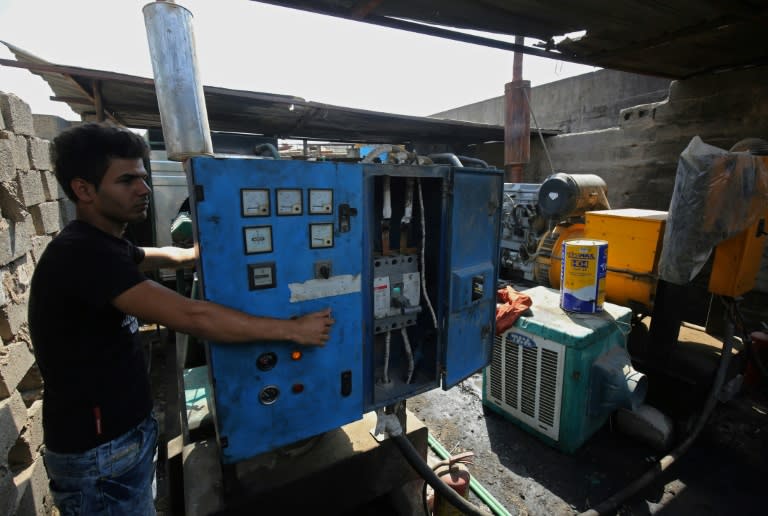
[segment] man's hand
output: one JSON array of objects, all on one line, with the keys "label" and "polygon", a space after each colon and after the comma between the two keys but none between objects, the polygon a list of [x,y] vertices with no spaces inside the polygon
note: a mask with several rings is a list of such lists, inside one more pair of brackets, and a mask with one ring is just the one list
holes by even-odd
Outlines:
[{"label": "man's hand", "polygon": [[325,310],[304,315],[291,321],[293,324],[291,340],[302,345],[316,345],[323,346],[329,339],[329,335],[332,324],[335,322],[331,317],[331,312],[330,308],[326,308]]}]

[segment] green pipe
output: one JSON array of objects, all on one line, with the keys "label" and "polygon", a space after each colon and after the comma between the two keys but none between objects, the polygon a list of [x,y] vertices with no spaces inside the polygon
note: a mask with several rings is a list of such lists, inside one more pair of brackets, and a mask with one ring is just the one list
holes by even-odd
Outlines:
[{"label": "green pipe", "polygon": [[[475,495],[488,506],[495,515],[502,516],[512,516],[474,477],[470,475],[470,488]],[[430,433],[428,433],[428,443],[435,453],[442,459],[449,459],[450,455],[436,438]]]}]

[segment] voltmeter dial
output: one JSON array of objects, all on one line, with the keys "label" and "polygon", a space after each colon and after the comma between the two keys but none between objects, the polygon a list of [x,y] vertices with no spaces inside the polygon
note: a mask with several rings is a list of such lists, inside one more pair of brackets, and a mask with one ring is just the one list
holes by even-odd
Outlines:
[{"label": "voltmeter dial", "polygon": [[302,193],[302,189],[277,189],[276,193],[277,197],[277,215],[301,215],[303,212]]},{"label": "voltmeter dial", "polygon": [[248,227],[244,228],[245,251],[247,254],[268,253],[273,251],[271,226],[258,226],[254,227]]},{"label": "voltmeter dial", "polygon": [[334,234],[334,227],[332,223],[323,223],[321,224],[310,224],[310,248],[314,249],[323,248],[331,248],[334,244],[333,238]]},{"label": "voltmeter dial", "polygon": [[309,189],[309,214],[331,214],[333,210],[333,190],[329,189]]},{"label": "voltmeter dial", "polygon": [[257,216],[268,216],[270,213],[270,198],[268,189],[241,189],[241,196],[242,216],[246,217]]}]

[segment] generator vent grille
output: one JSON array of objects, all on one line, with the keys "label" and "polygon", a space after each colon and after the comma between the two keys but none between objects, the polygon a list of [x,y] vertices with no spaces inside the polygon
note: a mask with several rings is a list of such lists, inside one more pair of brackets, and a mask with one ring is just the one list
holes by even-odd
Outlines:
[{"label": "generator vent grille", "polygon": [[565,346],[539,337],[534,339],[525,334],[511,330],[496,336],[490,365],[487,370],[486,398],[510,415],[554,440],[558,440]]}]

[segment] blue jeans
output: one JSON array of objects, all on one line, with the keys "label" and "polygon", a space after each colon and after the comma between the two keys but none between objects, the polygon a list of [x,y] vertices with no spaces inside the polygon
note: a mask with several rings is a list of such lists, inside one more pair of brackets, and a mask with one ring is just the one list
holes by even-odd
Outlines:
[{"label": "blue jeans", "polygon": [[44,461],[50,481],[50,488],[54,502],[62,516],[88,515],[131,516],[155,515],[153,496],[154,457],[158,433],[158,424],[154,417],[150,416],[130,431],[106,443],[81,453],[63,454],[45,450]]}]

